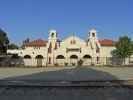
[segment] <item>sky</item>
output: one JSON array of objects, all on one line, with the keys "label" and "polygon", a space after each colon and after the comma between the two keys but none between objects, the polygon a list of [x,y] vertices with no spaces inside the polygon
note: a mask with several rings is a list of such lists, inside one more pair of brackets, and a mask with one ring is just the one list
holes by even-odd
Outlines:
[{"label": "sky", "polygon": [[119,38],[119,36],[127,35],[133,39],[133,0],[0,0],[0,26],[4,31],[8,33],[8,36],[10,40],[14,43],[21,44],[22,41],[27,38],[30,38],[31,40],[36,39],[47,39],[48,35],[48,30],[53,29],[57,30],[59,38],[62,39],[73,34],[73,33],[82,38],[82,39],[86,39],[87,37],[87,33],[88,33],[90,29],[95,28],[97,31],[98,38],[102,39],[106,38],[107,39],[111,39],[115,40]]}]

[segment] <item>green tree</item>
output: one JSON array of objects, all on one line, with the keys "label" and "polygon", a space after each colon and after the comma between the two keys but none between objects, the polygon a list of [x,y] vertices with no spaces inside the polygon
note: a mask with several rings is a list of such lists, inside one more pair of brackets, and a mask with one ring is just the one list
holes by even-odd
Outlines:
[{"label": "green tree", "polygon": [[12,43],[8,45],[8,49],[18,49],[19,48],[16,44]]},{"label": "green tree", "polygon": [[1,29],[0,30],[0,54],[5,54],[7,50],[7,47],[9,43],[9,40],[7,36],[7,33],[5,32]]},{"label": "green tree", "polygon": [[116,49],[112,52],[113,56],[121,58],[124,60],[124,65],[125,63],[125,58],[130,57],[133,53],[133,44],[131,40],[128,36],[123,36],[119,38],[118,42],[116,42],[115,47],[116,45]]}]

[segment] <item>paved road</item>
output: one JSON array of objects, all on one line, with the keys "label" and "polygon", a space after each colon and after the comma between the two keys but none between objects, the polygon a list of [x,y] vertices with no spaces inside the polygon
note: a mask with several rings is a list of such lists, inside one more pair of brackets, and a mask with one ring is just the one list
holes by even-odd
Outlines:
[{"label": "paved road", "polygon": [[3,79],[10,80],[10,79],[17,80],[37,80],[52,81],[56,80],[71,81],[80,81],[88,80],[86,81],[93,80],[124,80],[133,79],[133,67],[118,68],[102,67],[95,67],[81,68],[69,67],[61,68],[57,67],[59,68],[0,68],[0,79],[3,80]]},{"label": "paved road", "polygon": [[133,88],[125,88],[117,87],[119,88],[113,87],[97,88],[98,87],[88,88],[80,88],[82,87],[74,88],[53,88],[47,87],[35,88],[37,87],[27,88],[18,87],[16,88],[12,87],[4,88],[6,87],[1,87],[0,90],[0,100],[133,100]]},{"label": "paved road", "polygon": [[[121,86],[115,87],[67,87],[33,87],[12,87],[6,86],[4,87],[0,87],[0,100],[11,100],[9,99],[18,100],[30,100],[28,99],[35,100],[45,100],[43,99],[50,100],[89,100],[87,99],[94,100],[133,100],[133,87],[119,87]],[[125,67],[127,68],[115,68],[101,67],[103,68],[98,67],[80,68],[76,68],[72,67],[74,68],[0,68],[0,79],[3,80],[3,79],[8,80],[35,80],[33,81],[40,80],[48,81],[51,80],[70,80],[74,81],[74,80],[78,81],[83,80],[110,80],[115,79],[125,80],[132,79],[133,77],[133,68]]]}]

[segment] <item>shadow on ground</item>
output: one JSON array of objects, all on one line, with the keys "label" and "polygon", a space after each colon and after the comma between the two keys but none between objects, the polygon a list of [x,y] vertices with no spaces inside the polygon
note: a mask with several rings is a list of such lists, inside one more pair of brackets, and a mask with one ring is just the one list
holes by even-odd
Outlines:
[{"label": "shadow on ground", "polygon": [[44,71],[39,73],[35,73],[28,75],[19,76],[15,77],[10,77],[3,79],[6,80],[28,80],[26,81],[30,80],[34,80],[47,81],[92,81],[99,80],[97,81],[112,80],[118,80],[116,76],[114,76],[109,73],[97,70],[90,68],[73,68],[71,69],[65,69],[54,71]]}]

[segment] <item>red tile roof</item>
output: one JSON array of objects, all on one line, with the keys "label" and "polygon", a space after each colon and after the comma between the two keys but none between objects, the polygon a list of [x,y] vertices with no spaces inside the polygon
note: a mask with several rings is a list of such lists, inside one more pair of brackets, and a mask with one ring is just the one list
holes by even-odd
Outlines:
[{"label": "red tile roof", "polygon": [[104,40],[99,40],[99,42],[101,45],[102,46],[115,46],[115,42],[112,40],[106,39],[102,39]]},{"label": "red tile roof", "polygon": [[[28,43],[24,44],[24,46],[46,46],[48,42],[49,41],[39,39],[37,40],[35,40]],[[102,39],[104,40],[99,40],[100,45],[103,46],[115,46],[115,42],[112,40],[106,39]]]},{"label": "red tile roof", "polygon": [[37,40],[35,40],[28,43],[24,44],[24,46],[46,46],[48,41],[39,39]]}]

